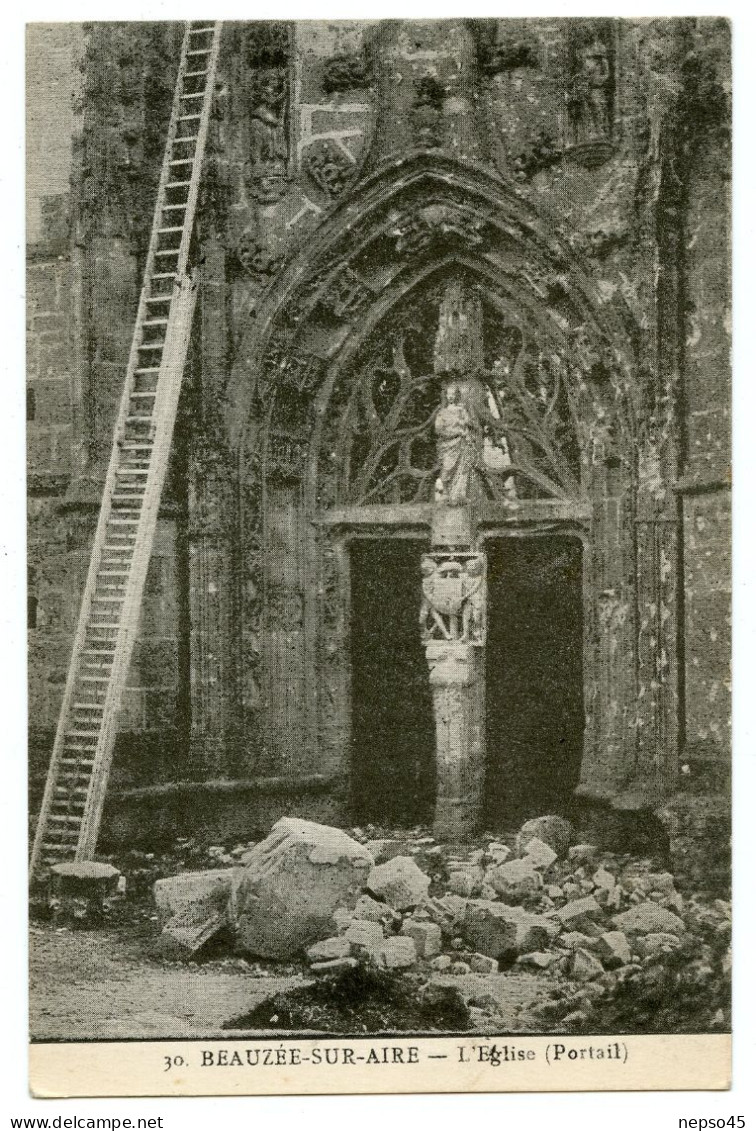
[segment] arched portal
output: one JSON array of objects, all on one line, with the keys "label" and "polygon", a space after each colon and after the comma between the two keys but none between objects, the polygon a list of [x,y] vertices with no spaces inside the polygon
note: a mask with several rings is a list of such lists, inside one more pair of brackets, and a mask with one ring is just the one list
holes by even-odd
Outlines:
[{"label": "arched portal", "polygon": [[[373,634],[381,632],[380,602],[390,604],[405,586],[409,543],[417,563],[417,607],[412,628],[420,655],[424,631],[431,682],[444,683],[439,648],[449,627],[422,627],[421,563],[424,552],[442,549],[424,569],[469,596],[475,589],[475,555],[484,563],[487,542],[557,538],[580,548],[578,569],[581,695],[566,788],[586,780],[597,794],[629,777],[635,738],[628,719],[635,693],[625,667],[611,662],[617,647],[632,648],[632,511],[634,465],[632,371],[622,325],[608,320],[570,251],[526,204],[489,173],[470,164],[421,155],[375,173],[337,210],[260,309],[233,384],[231,406],[241,452],[244,554],[247,572],[242,633],[247,680],[248,734],[254,737],[260,772],[325,773],[339,778],[352,798],[358,797],[354,734],[361,707],[354,690],[371,679],[355,662],[356,641],[369,650],[370,633],[359,638],[353,589],[361,591],[358,608],[369,609],[367,567],[379,589],[381,565],[366,567],[369,545],[391,545],[394,563],[372,603]],[[384,796],[429,788],[427,733],[413,756],[368,760],[394,782]],[[486,745],[486,698],[465,693],[472,745]],[[456,790],[486,793],[479,768],[463,773]],[[441,512],[467,534],[438,533]],[[436,792],[439,787],[439,716],[436,692]],[[454,418],[466,418],[464,443],[455,438]],[[420,684],[420,667],[404,682]],[[397,745],[387,731],[384,751]],[[606,553],[610,540],[621,552]]]}]

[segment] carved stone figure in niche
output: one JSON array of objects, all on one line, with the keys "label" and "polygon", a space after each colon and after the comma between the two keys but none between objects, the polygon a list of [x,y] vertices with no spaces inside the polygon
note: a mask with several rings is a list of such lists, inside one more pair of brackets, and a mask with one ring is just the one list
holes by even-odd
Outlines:
[{"label": "carved stone figure in niche", "polygon": [[252,193],[261,203],[275,203],[284,192],[289,159],[288,118],[289,78],[289,42],[288,29],[282,24],[255,22],[249,33],[247,43],[247,57],[250,68],[249,105],[247,130],[248,164]]},{"label": "carved stone figure in niche", "polygon": [[463,505],[468,501],[470,478],[477,464],[478,450],[480,445],[478,433],[473,417],[464,403],[460,386],[456,383],[451,383],[444,390],[444,405],[438,411],[434,424],[437,441],[439,472],[435,487],[435,502],[456,506]]},{"label": "carved stone figure in niche", "polygon": [[476,644],[483,644],[485,634],[485,563],[481,553],[455,555],[437,554],[425,555],[421,561],[422,585],[422,599],[420,611],[420,628],[423,642],[442,640]]},{"label": "carved stone figure in niche", "polygon": [[256,103],[251,111],[250,132],[250,157],[254,167],[268,169],[272,166],[285,163],[288,153],[284,124],[285,79],[282,75],[270,74],[258,85]]},{"label": "carved stone figure in niche", "polygon": [[573,79],[569,99],[569,113],[573,146],[607,146],[611,137],[612,69],[607,44],[599,33],[595,31],[576,49],[573,59]]}]

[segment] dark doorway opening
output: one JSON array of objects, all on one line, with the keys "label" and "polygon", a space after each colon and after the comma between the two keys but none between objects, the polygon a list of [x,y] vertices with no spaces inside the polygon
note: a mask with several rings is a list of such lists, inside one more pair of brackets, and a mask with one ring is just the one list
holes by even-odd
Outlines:
[{"label": "dark doorway opening", "polygon": [[352,806],[355,820],[383,825],[408,826],[431,821],[435,797],[435,735],[430,686],[418,622],[421,586],[420,562],[424,545],[421,541],[396,538],[377,541],[356,539],[351,548]]},{"label": "dark doorway opening", "polygon": [[579,779],[584,725],[583,684],[583,634],[582,545],[578,539],[564,536],[494,538],[486,543],[488,558],[488,635],[486,649],[486,742],[487,748],[486,823],[498,827],[535,815],[564,810]]}]

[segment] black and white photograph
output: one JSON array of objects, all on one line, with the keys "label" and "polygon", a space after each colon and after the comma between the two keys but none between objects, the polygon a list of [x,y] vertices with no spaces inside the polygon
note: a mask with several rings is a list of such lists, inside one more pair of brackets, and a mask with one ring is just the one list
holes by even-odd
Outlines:
[{"label": "black and white photograph", "polygon": [[[88,1096],[358,1091],[728,1088],[731,1022],[731,390],[731,23],[719,16],[486,18],[386,19],[363,18],[28,23],[26,30],[27,561],[30,980],[29,1031],[33,1094]],[[98,1054],[153,1057],[139,1078],[95,1078]]]}]

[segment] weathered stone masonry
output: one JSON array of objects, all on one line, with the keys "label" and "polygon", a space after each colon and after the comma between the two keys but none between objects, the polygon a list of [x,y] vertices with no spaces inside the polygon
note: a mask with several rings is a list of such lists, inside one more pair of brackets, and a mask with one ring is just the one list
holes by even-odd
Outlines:
[{"label": "weathered stone masonry", "polygon": [[[189,375],[129,688],[106,837],[137,821],[152,833],[197,819],[207,832],[248,828],[285,812],[337,820],[347,815],[350,787],[350,564],[354,540],[429,539],[429,495],[384,497],[338,440],[357,410],[348,399],[401,332],[417,388],[431,371],[422,341],[443,287],[453,280],[481,295],[484,364],[505,366],[516,341],[560,372],[573,440],[560,424],[547,480],[512,479],[514,496],[479,512],[482,540],[565,535],[582,546],[584,730],[576,793],[622,809],[660,810],[676,851],[693,861],[695,838],[721,817],[728,760],[729,341],[728,337],[729,27],[717,20],[628,21],[544,20],[227,25],[197,243],[202,282]],[[30,573],[32,772],[38,779],[49,748],[126,355],[178,51],[175,24],[89,26],[70,195],[56,199],[57,254],[34,248],[30,258]]]}]

